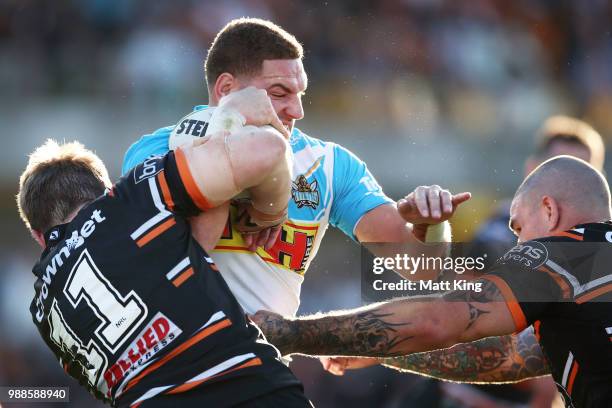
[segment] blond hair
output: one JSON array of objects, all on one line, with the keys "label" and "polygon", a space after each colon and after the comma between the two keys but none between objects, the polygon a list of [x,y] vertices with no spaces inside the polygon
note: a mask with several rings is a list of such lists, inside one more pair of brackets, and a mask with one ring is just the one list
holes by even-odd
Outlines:
[{"label": "blond hair", "polygon": [[603,170],[605,155],[605,147],[601,135],[594,128],[584,121],[572,117],[561,115],[557,115],[549,118],[545,121],[537,133],[536,138],[536,154],[544,159],[548,158],[547,153],[550,146],[557,141],[565,141],[578,144],[583,146],[589,151],[590,157],[589,163],[599,171]]},{"label": "blond hair", "polygon": [[106,188],[111,186],[107,170],[99,157],[78,142],[59,143],[49,138],[44,144],[38,147],[30,154],[28,163],[26,168],[20,177],[17,204],[20,216],[29,229],[40,232],[45,232],[52,227],[65,221],[80,205],[90,202],[102,194]]}]

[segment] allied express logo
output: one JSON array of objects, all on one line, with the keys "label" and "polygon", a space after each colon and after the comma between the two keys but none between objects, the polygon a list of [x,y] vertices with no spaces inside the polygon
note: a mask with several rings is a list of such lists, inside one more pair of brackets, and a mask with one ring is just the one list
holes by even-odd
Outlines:
[{"label": "allied express logo", "polygon": [[123,381],[126,376],[143,368],[147,362],[151,361],[155,355],[165,348],[179,336],[183,332],[173,322],[162,313],[158,312],[132,342],[131,344],[108,370],[104,374],[104,378],[110,394],[111,388]]},{"label": "allied express logo", "polygon": [[292,183],[291,195],[298,208],[301,208],[305,206],[315,209],[318,205],[320,196],[319,197],[318,184],[316,179],[311,183],[309,183],[304,175],[299,175]]}]

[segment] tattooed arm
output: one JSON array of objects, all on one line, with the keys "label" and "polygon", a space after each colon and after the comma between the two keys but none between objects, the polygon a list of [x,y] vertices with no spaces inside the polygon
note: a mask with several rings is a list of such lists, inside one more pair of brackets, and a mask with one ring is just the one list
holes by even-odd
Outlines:
[{"label": "tattooed arm", "polygon": [[[447,349],[423,353],[418,353],[405,356],[380,359],[383,365],[402,371],[406,371],[439,379],[467,383],[499,383],[514,382],[550,374],[548,365],[530,326],[519,334],[487,338],[469,343],[459,344]],[[345,367],[350,369],[350,361]]]},{"label": "tattooed arm", "polygon": [[253,318],[271,343],[278,347],[283,354],[300,353],[315,355],[371,356],[386,357],[439,349],[485,337],[512,333],[517,329],[510,312],[495,283],[489,280],[479,280],[482,290],[478,292],[472,291],[450,292],[443,298],[424,298],[400,299],[352,310],[292,319],[267,312],[258,312]]}]

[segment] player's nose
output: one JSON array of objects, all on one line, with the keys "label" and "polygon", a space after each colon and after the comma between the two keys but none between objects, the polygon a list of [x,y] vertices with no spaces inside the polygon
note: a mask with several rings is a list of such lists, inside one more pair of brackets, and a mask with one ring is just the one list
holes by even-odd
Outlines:
[{"label": "player's nose", "polygon": [[304,112],[300,96],[296,95],[288,102],[285,111],[288,117],[293,120],[301,120],[304,116]]}]

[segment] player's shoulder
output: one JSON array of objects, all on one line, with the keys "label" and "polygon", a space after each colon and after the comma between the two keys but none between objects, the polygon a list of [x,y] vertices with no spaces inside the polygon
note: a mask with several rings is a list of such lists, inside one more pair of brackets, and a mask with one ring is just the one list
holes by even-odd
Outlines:
[{"label": "player's shoulder", "polygon": [[[129,170],[149,157],[156,155],[162,155],[166,153],[170,150],[169,143],[172,132],[177,125],[171,125],[162,127],[152,132],[142,136],[128,148],[124,156],[122,167],[122,174],[126,174]],[[188,116],[196,112],[211,109],[206,105],[196,105]]]},{"label": "player's shoulder", "polygon": [[365,168],[365,163],[350,150],[337,143],[310,136],[298,129],[294,128],[290,141],[296,161],[305,160],[310,160],[313,158],[323,158],[324,161],[329,161],[333,164],[334,174],[344,177],[346,172],[358,174],[357,169]]},{"label": "player's shoulder", "polygon": [[573,229],[574,232],[583,237],[583,241],[592,242],[612,242],[612,221],[607,221],[603,222],[576,225]]},{"label": "player's shoulder", "polygon": [[550,259],[558,263],[566,262],[571,265],[571,269],[582,270],[591,262],[596,259],[600,262],[605,259],[607,263],[612,262],[612,247],[610,244],[612,241],[612,223],[608,222],[600,222],[598,223],[587,223],[577,225],[570,229],[553,234],[547,237],[537,239],[533,241],[545,247],[548,253]]},{"label": "player's shoulder", "polygon": [[612,223],[606,222],[604,223],[595,223],[581,224],[567,230],[558,232],[550,235],[519,243],[503,255],[498,262],[502,264],[507,263],[518,264],[535,270],[545,264],[566,265],[571,269],[576,260],[580,261],[588,258],[597,253],[601,254],[603,247],[609,253],[607,243],[612,242]]},{"label": "player's shoulder", "polygon": [[302,150],[307,149],[325,149],[329,154],[333,154],[336,158],[336,160],[361,161],[352,151],[338,143],[310,136],[306,134],[298,128],[294,128],[291,137],[290,142],[293,152],[297,153]]},{"label": "player's shoulder", "polygon": [[156,143],[160,141],[167,140],[172,130],[174,129],[175,125],[169,125],[171,126],[166,126],[158,129],[150,133],[144,135],[140,137],[137,141],[132,144],[128,150],[129,151],[142,145],[151,144]]},{"label": "player's shoulder", "polygon": [[142,136],[128,148],[124,156],[121,172],[123,176],[131,169],[149,157],[156,155],[162,155],[169,151],[169,137],[174,126],[166,126],[148,134]]},{"label": "player's shoulder", "polygon": [[552,245],[559,242],[612,242],[612,222],[606,221],[607,222],[589,223],[579,224],[570,229],[552,234],[549,236],[533,240],[547,245]]},{"label": "player's shoulder", "polygon": [[335,146],[335,143],[327,141],[314,137],[308,135],[304,132],[297,128],[294,128],[292,132],[290,140],[290,144],[294,153],[297,153],[303,150],[308,149],[320,149]]},{"label": "player's shoulder", "polygon": [[505,253],[499,260],[502,263],[509,263],[524,266],[532,269],[536,269],[552,259],[564,259],[567,255],[567,249],[583,239],[582,235],[577,231],[572,229],[565,231],[561,231],[551,235],[537,238],[527,241],[519,242]]}]

